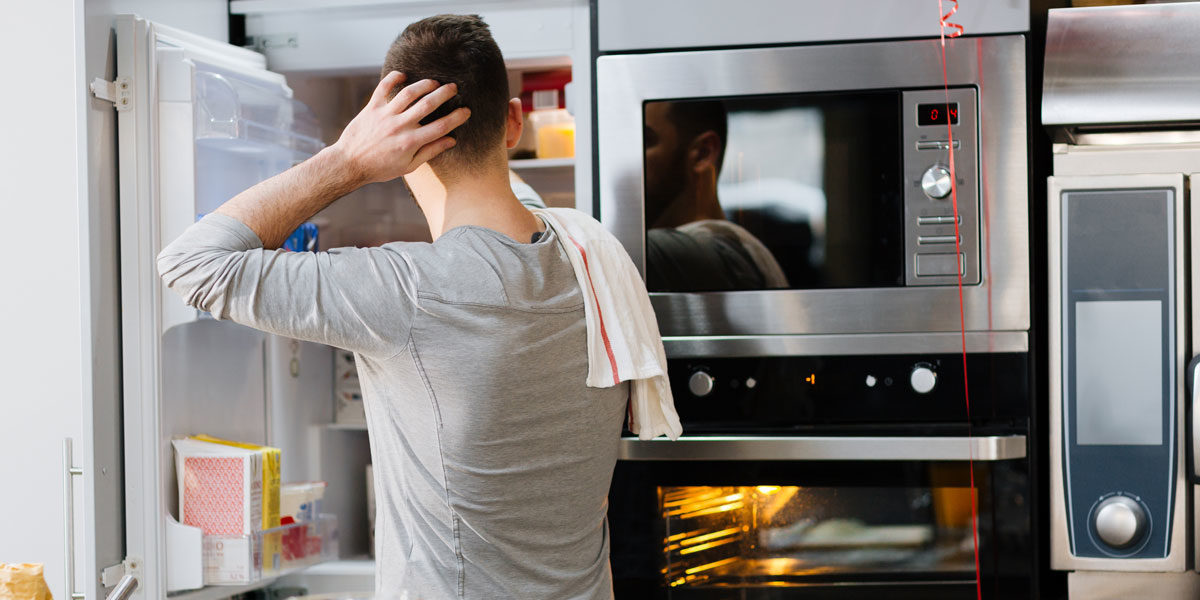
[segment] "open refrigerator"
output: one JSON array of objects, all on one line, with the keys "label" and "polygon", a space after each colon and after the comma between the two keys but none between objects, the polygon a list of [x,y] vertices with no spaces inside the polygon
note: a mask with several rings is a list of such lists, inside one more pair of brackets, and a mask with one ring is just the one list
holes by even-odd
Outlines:
[{"label": "open refrigerator", "polygon": [[[135,598],[217,599],[271,586],[302,588],[310,592],[373,591],[374,562],[370,558],[367,469],[371,459],[365,424],[336,418],[334,348],[278,337],[219,320],[189,307],[161,284],[154,261],[159,251],[190,224],[242,190],[307,158],[335,139],[378,82],[378,70],[324,71],[283,75],[268,70],[265,55],[127,15],[115,20],[117,78],[91,84],[96,96],[113,101],[118,118],[120,294],[125,472],[125,573],[139,580]],[[298,531],[276,530],[244,540],[251,552],[246,581],[233,585],[195,587],[196,562],[203,553],[236,546],[199,536],[198,531],[179,525],[179,498],[172,438],[199,434],[281,449],[281,482],[325,481],[324,516],[306,535],[320,539],[322,548],[284,569],[253,556],[265,537],[299,535]],[[423,217],[400,181],[364,187],[314,217],[321,249],[399,240],[428,241]],[[553,205],[573,207],[575,183],[571,159],[514,161],[513,167]],[[510,65],[510,83],[520,84],[523,69],[570,69],[570,57]]]}]

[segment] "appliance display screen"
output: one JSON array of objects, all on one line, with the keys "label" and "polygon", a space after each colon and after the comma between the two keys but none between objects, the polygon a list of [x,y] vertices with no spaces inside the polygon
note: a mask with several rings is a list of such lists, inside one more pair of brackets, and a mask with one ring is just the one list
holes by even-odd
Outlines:
[{"label": "appliance display screen", "polygon": [[918,125],[922,126],[935,125],[958,124],[958,103],[934,103],[932,104],[918,104],[917,109],[918,115]]},{"label": "appliance display screen", "polygon": [[886,91],[648,102],[644,106],[644,203],[647,287],[651,292],[692,292],[778,289],[876,288],[904,286],[905,254],[900,92]]},{"label": "appliance display screen", "polygon": [[1075,303],[1076,319],[1075,323],[1076,373],[1075,382],[1077,442],[1082,445],[1159,445],[1163,443],[1162,419],[1163,415],[1162,302],[1157,300],[1132,301],[1083,301]]}]

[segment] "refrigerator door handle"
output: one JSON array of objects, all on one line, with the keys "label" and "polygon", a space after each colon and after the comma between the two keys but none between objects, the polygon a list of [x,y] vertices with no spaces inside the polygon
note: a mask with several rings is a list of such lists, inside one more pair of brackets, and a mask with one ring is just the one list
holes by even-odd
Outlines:
[{"label": "refrigerator door handle", "polygon": [[112,591],[106,596],[105,600],[127,600],[138,587],[138,580],[133,574],[128,574],[123,576]]},{"label": "refrigerator door handle", "polygon": [[74,477],[83,475],[83,470],[74,466],[73,459],[73,441],[71,437],[64,438],[63,451],[64,479],[64,511],[65,565],[66,594],[70,600],[81,600],[85,599],[85,593],[75,592],[75,541],[74,530],[75,526],[74,515]]}]

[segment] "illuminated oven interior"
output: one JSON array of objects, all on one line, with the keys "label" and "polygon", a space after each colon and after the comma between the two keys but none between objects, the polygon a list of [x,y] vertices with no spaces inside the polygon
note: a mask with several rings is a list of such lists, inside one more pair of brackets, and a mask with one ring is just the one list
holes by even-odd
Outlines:
[{"label": "illuminated oven interior", "polygon": [[760,485],[756,486],[681,486],[657,488],[664,529],[662,574],[668,587],[731,586],[792,586],[857,579],[877,581],[935,575],[940,579],[974,576],[974,545],[971,528],[971,495],[969,487],[873,488],[812,487]]}]

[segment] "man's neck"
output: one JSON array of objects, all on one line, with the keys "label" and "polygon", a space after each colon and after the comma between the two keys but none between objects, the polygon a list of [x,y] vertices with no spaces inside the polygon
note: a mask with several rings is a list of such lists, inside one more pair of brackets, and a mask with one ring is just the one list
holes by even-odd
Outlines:
[{"label": "man's neck", "polygon": [[541,229],[540,223],[515,196],[510,185],[506,161],[498,161],[493,165],[478,169],[471,173],[449,178],[441,179],[427,163],[404,178],[427,219],[432,239],[436,240],[444,233],[460,226],[471,225],[492,229],[520,242],[528,241],[534,232]]}]

